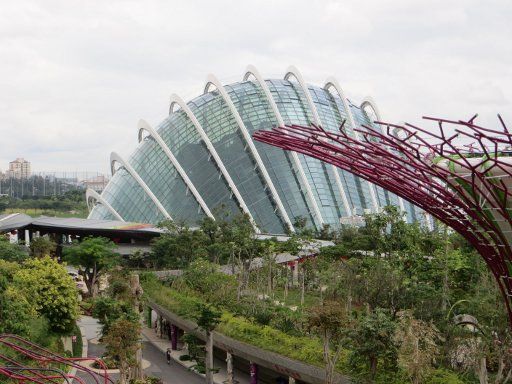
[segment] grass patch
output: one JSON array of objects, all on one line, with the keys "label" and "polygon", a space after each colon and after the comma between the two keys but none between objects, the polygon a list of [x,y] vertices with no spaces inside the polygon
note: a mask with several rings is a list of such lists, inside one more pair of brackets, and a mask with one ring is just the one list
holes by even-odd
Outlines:
[{"label": "grass patch", "polygon": [[76,217],[77,218],[87,218],[87,211],[82,209],[74,211],[45,210],[34,208],[6,208],[3,213],[8,214],[17,213],[21,213],[26,214],[32,217],[47,216],[53,217],[70,218]]}]

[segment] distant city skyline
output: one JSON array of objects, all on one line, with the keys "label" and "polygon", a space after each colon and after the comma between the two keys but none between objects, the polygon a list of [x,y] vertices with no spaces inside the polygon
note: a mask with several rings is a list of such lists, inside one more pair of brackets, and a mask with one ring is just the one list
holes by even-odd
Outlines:
[{"label": "distant city skyline", "polygon": [[115,151],[126,157],[135,148],[136,126],[140,117],[155,125],[167,115],[170,94],[177,93],[187,100],[201,92],[207,74],[214,73],[225,83],[241,80],[245,66],[255,64],[265,78],[282,77],[289,63],[300,67],[307,83],[318,84],[331,75],[337,77],[349,98],[359,100],[368,95],[375,99],[385,120],[417,122],[422,115],[452,117],[471,116],[477,112],[488,126],[496,126],[495,115],[500,112],[508,123],[512,122],[512,49],[508,40],[512,36],[511,9],[508,1],[412,2],[403,0],[358,2],[262,1],[258,7],[251,3],[226,1],[206,2],[151,1],[142,3],[119,1],[108,2],[92,1],[81,4],[21,0],[0,3],[0,87],[0,109],[2,120],[0,127],[0,167],[22,154],[41,170],[70,171],[88,169],[110,174],[108,153]]}]

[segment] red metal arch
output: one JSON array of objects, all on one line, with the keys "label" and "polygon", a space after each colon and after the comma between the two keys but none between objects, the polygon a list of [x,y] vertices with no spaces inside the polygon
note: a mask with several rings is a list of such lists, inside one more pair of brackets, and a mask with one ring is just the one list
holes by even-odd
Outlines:
[{"label": "red metal arch", "polygon": [[466,122],[427,117],[423,118],[436,124],[434,129],[425,129],[410,124],[398,125],[375,121],[376,126],[364,126],[356,130],[359,134],[359,140],[345,133],[342,124],[339,134],[334,134],[314,125],[308,127],[294,125],[275,128],[270,131],[259,131],[254,134],[255,139],[281,148],[305,154],[335,165],[386,189],[418,206],[465,237],[481,255],[496,279],[506,304],[509,320],[512,326],[511,294],[512,250],[511,246],[512,232],[512,204],[512,135],[499,115],[500,129],[491,129],[475,125],[475,116]]}]

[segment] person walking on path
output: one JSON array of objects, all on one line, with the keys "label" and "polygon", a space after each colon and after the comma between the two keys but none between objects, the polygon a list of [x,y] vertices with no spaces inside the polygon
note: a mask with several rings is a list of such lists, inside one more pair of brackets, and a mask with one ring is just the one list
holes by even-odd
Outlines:
[{"label": "person walking on path", "polygon": [[166,356],[167,364],[169,364],[170,366],[171,358],[171,349],[169,348],[167,348],[166,352]]}]

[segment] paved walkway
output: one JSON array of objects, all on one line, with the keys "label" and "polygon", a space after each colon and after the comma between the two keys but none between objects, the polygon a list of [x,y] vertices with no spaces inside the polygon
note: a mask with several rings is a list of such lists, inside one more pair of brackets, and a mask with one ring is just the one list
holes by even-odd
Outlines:
[{"label": "paved walkway", "polygon": [[[204,378],[189,370],[181,364],[174,362],[167,364],[165,354],[160,351],[155,345],[147,341],[143,341],[143,358],[152,364],[144,370],[147,375],[161,378],[165,384],[204,384]],[[87,357],[101,357],[105,351],[105,347],[98,343],[97,339],[101,334],[101,326],[96,319],[88,316],[83,316],[77,323],[83,330],[84,335],[88,343]],[[88,384],[96,384],[93,378],[80,372],[79,376]],[[117,374],[110,374],[111,379],[117,380]]]},{"label": "paved walkway", "polygon": [[[167,339],[158,337],[153,329],[152,329],[143,326],[142,333],[145,339],[161,352],[163,358],[165,358],[165,353],[169,347],[171,349],[171,342]],[[222,384],[227,381],[226,362],[220,359],[214,358],[214,367],[220,371],[213,375],[215,384]],[[180,361],[179,357],[188,353],[182,350],[179,350],[170,352],[174,361],[172,364],[179,364],[187,369],[195,364],[188,361]],[[239,370],[235,368],[234,375],[236,382],[243,384],[250,384],[250,377],[248,373]],[[201,377],[202,382],[205,380],[200,376],[196,374],[197,377]]]}]

